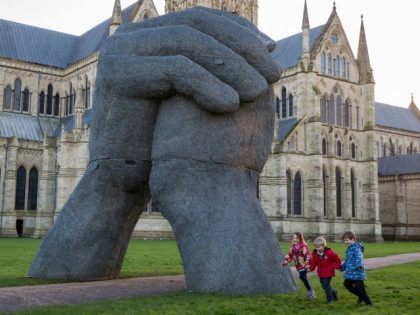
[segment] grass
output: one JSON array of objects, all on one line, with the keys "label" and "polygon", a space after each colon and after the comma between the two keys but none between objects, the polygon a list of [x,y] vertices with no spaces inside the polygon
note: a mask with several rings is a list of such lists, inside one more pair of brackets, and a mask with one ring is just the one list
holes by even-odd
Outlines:
[{"label": "grass", "polygon": [[[166,275],[174,275],[183,273],[180,256],[175,241],[144,241],[134,240],[130,242],[121,273],[121,278]],[[40,244],[41,240],[31,239],[0,239],[0,287],[30,285],[56,283],[55,281],[38,279],[29,279],[25,277],[31,262]],[[377,257],[381,257],[389,255],[414,252],[420,252],[420,242],[387,242],[385,243],[369,243],[365,244],[366,250],[365,258]],[[331,243],[330,246],[343,257],[345,250],[345,246],[340,243]],[[283,249],[285,252],[289,246],[289,242],[280,242]]]},{"label": "grass", "polygon": [[315,314],[399,314],[418,314],[420,307],[420,281],[412,281],[420,278],[420,262],[404,265],[389,267],[377,270],[368,271],[367,290],[374,304],[373,308],[356,304],[356,297],[347,292],[343,286],[341,273],[334,279],[332,284],[339,292],[339,301],[332,305],[328,305],[316,277],[309,278],[317,294],[317,298],[313,301],[306,299],[303,285],[299,282],[300,289],[297,293],[281,295],[234,296],[212,295],[184,293],[173,295],[134,298],[103,302],[93,303],[70,307],[62,306],[41,308],[23,312],[17,314],[94,314],[202,314]]}]

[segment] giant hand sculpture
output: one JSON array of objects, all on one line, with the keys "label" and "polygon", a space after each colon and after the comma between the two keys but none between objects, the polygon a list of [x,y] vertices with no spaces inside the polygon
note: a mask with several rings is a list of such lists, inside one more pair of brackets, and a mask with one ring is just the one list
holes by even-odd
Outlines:
[{"label": "giant hand sculpture", "polygon": [[273,135],[273,92],[269,85],[279,80],[279,72],[269,53],[275,44],[243,18],[225,12],[201,8],[167,15],[140,23],[123,25],[115,35],[110,37],[100,53],[94,101],[93,119],[90,134],[90,162],[84,175],[62,210],[56,222],[45,237],[29,271],[29,276],[76,280],[92,280],[118,277],[131,234],[139,217],[149,200],[149,175],[153,197],[172,226],[182,257],[188,289],[193,291],[238,293],[285,292],[295,290],[295,285],[289,269],[279,267],[282,256],[277,240],[256,197],[257,178],[267,158]]}]

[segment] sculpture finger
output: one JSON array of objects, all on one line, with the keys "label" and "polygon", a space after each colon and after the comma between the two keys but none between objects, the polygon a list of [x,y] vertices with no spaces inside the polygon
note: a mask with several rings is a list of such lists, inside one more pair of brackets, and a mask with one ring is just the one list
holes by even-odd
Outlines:
[{"label": "sculpture finger", "polygon": [[102,55],[99,60],[97,83],[102,85],[104,89],[111,89],[117,92],[121,97],[130,98],[162,99],[178,93],[188,96],[195,100],[198,105],[211,112],[216,113],[221,113],[232,112],[238,109],[239,105],[239,96],[235,90],[227,84],[221,81],[202,67],[183,56],[158,56],[146,57],[130,55]]},{"label": "sculpture finger", "polygon": [[102,54],[133,54],[143,56],[167,56],[182,55],[198,64],[225,83],[234,88],[243,102],[254,102],[268,87],[266,80],[242,57],[210,36],[184,25],[179,26],[162,27],[151,29],[144,29],[137,32],[121,34],[116,35],[111,38],[102,52]]},{"label": "sculpture finger", "polygon": [[251,22],[246,18],[235,13],[223,10],[216,10],[201,6],[192,8],[192,10],[197,10],[204,11],[221,16],[227,18],[231,19],[237,23],[251,30],[261,41],[267,48],[269,52],[274,51],[276,46],[276,42],[269,37],[258,29],[255,24]]},{"label": "sculpture finger", "polygon": [[278,66],[270,54],[267,48],[255,33],[248,28],[237,23],[232,19],[201,10],[187,10],[165,15],[138,23],[131,23],[123,24],[116,32],[121,33],[134,32],[140,29],[153,28],[178,25],[185,25],[204,33],[214,38],[240,55],[252,66],[271,84],[277,82],[280,77],[280,71]]}]

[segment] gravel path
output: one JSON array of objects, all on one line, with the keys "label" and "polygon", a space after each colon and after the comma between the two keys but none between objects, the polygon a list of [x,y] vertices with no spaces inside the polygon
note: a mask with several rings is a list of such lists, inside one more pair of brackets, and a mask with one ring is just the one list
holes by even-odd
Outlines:
[{"label": "gravel path", "polygon": [[[0,312],[10,312],[43,306],[56,305],[73,305],[97,301],[111,300],[132,297],[168,294],[172,294],[185,291],[185,281],[184,276],[166,276],[162,277],[153,277],[125,279],[95,282],[73,283],[20,287],[0,288]],[[407,263],[420,260],[420,253],[413,253],[377,258],[365,259],[366,269],[375,269],[395,265]],[[293,268],[295,276],[297,276],[297,271]]]}]

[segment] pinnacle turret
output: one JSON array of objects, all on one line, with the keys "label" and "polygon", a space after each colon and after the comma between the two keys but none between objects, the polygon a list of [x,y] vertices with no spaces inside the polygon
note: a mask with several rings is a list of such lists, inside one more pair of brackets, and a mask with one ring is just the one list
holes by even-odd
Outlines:
[{"label": "pinnacle turret", "polygon": [[363,18],[363,14],[361,17],[361,26],[360,30],[359,43],[357,59],[359,69],[360,81],[361,84],[370,83],[374,83],[373,72],[372,68],[371,68],[369,55],[366,37]]},{"label": "pinnacle turret", "polygon": [[305,0],[304,9],[303,19],[302,24],[302,30],[305,29],[309,29],[310,27],[309,18],[308,13],[307,4],[306,0]]},{"label": "pinnacle turret", "polygon": [[120,0],[115,0],[112,16],[110,26],[110,35],[113,35],[118,27],[122,24],[122,15],[121,4]]}]

